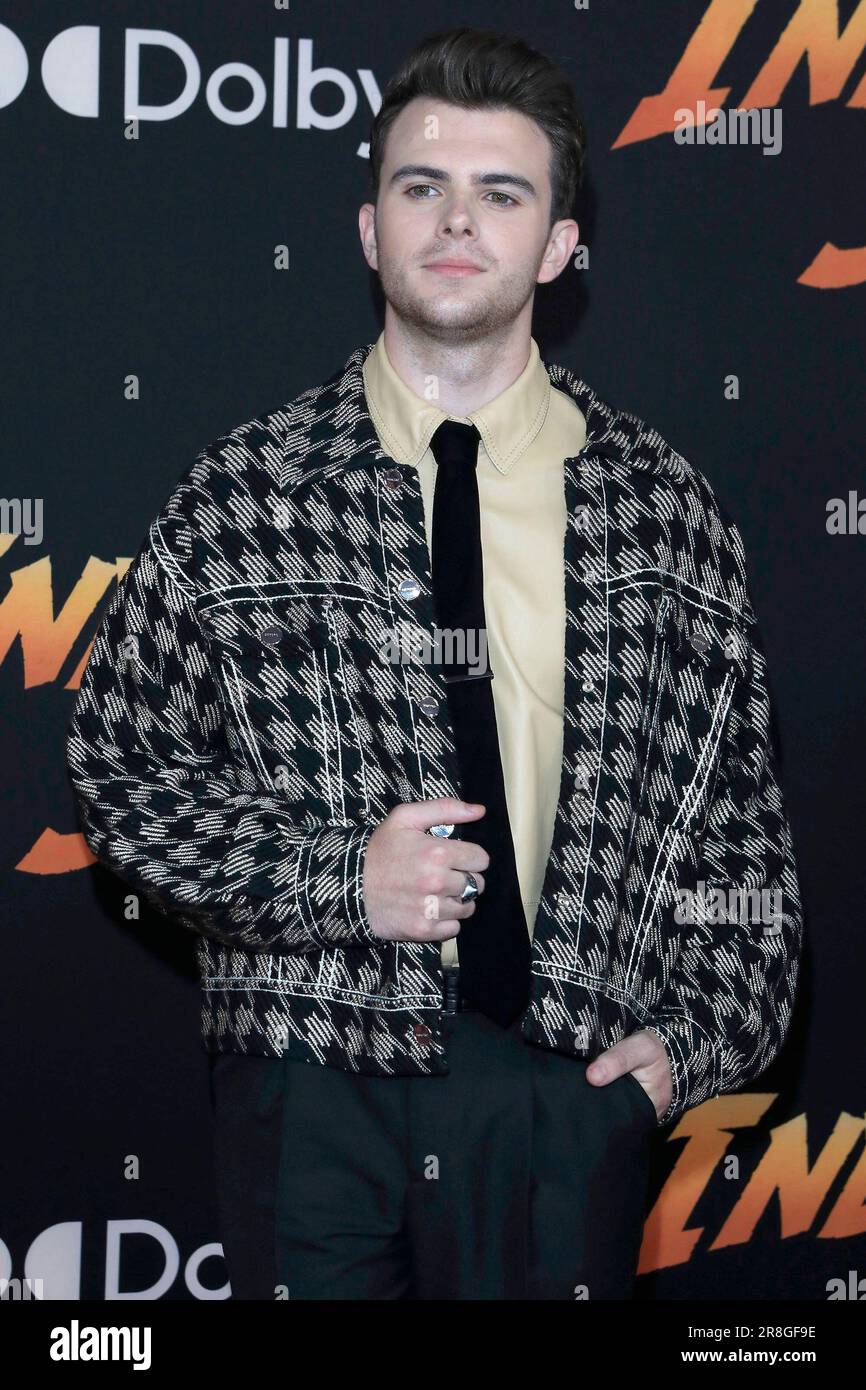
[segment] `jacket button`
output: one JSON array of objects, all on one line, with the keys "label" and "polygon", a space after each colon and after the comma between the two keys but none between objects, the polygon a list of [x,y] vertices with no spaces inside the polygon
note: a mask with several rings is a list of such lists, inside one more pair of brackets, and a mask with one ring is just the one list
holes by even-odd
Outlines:
[{"label": "jacket button", "polygon": [[399,468],[389,468],[384,470],[382,476],[385,487],[390,490],[395,490],[400,487],[401,479],[401,474]]},{"label": "jacket button", "polygon": [[591,678],[587,678],[582,681],[582,690],[586,693],[591,693],[595,687],[595,681]]},{"label": "jacket button", "polygon": [[423,713],[428,715],[433,716],[438,712],[439,706],[439,702],[435,697],[429,696],[425,696],[418,701],[419,708]]},{"label": "jacket button", "polygon": [[410,600],[415,598],[420,594],[421,590],[420,585],[417,580],[411,577],[407,577],[400,581],[398,588],[398,592],[400,597],[405,600]]},{"label": "jacket button", "polygon": [[267,645],[272,646],[276,645],[281,641],[283,634],[283,629],[277,625],[271,625],[260,630],[259,635],[260,640]]},{"label": "jacket button", "polygon": [[694,650],[700,653],[704,653],[708,651],[710,646],[710,641],[705,635],[699,632],[693,632],[690,637],[690,643]]},{"label": "jacket button", "polygon": [[429,1044],[432,1040],[432,1034],[430,1028],[424,1024],[414,1024],[412,1027],[413,1034],[416,1040],[423,1044]]}]

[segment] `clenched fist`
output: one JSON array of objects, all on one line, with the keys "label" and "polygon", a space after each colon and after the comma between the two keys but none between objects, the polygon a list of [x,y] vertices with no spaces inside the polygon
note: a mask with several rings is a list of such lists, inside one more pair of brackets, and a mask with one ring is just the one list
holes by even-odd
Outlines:
[{"label": "clenched fist", "polygon": [[367,919],[375,935],[384,940],[440,941],[458,936],[462,920],[475,912],[475,901],[458,902],[466,883],[465,871],[475,875],[480,893],[484,887],[482,872],[489,866],[489,856],[482,846],[467,840],[433,837],[426,833],[434,825],[463,823],[481,818],[485,812],[484,805],[447,797],[398,804],[371,834],[364,857],[363,894]]}]

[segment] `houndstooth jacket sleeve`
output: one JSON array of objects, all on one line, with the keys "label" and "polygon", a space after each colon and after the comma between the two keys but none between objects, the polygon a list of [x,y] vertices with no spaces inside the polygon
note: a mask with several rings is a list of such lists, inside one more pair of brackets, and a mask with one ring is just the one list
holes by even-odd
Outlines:
[{"label": "houndstooth jacket sleeve", "polygon": [[363,909],[362,872],[370,825],[294,824],[278,799],[242,790],[225,743],[219,701],[190,578],[191,535],[181,508],[170,498],[150,530],[106,611],[83,676],[67,737],[67,761],[86,842],[96,856],[165,913],[175,912],[185,926],[246,950],[291,953],[376,942]]},{"label": "houndstooth jacket sleeve", "polygon": [[727,902],[747,902],[746,894],[768,894],[764,901],[782,905],[772,923],[749,920],[751,913],[734,912],[722,923],[697,919],[687,927],[666,993],[645,1024],[665,1045],[673,1076],[673,1099],[659,1123],[715,1095],[740,1089],[765,1070],[779,1052],[787,1034],[798,983],[803,932],[800,890],[788,819],[779,779],[765,651],[753,609],[742,541],[735,523],[713,499],[746,586],[747,678],[740,682],[718,777],[698,847],[696,882],[690,886],[697,903],[707,894],[721,893]]}]

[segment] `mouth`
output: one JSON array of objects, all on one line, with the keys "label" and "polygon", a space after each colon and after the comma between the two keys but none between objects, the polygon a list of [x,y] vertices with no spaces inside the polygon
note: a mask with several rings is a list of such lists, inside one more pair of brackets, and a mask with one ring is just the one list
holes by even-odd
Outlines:
[{"label": "mouth", "polygon": [[452,261],[447,260],[427,264],[423,268],[434,273],[455,277],[472,275],[483,273],[482,268],[470,262]]}]

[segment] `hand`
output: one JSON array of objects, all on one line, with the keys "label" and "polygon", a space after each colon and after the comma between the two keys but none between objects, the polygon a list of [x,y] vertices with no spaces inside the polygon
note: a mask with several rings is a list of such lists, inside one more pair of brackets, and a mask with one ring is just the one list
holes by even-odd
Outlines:
[{"label": "hand", "polygon": [[370,836],[364,857],[363,892],[366,917],[375,935],[384,940],[441,941],[458,936],[462,921],[475,913],[475,901],[458,902],[465,885],[465,872],[471,872],[476,878],[480,895],[485,886],[481,872],[489,866],[489,854],[474,841],[429,836],[426,831],[434,825],[464,823],[483,817],[486,807],[447,796],[426,801],[397,804]]},{"label": "hand", "polygon": [[587,1068],[585,1074],[590,1083],[603,1085],[630,1071],[645,1090],[655,1107],[658,1119],[667,1111],[672,1096],[673,1084],[667,1052],[657,1034],[648,1030],[641,1030],[627,1036],[595,1058]]}]

